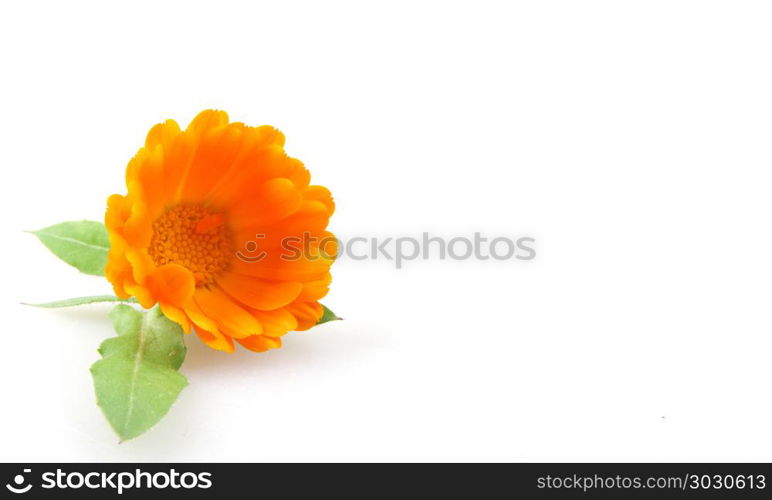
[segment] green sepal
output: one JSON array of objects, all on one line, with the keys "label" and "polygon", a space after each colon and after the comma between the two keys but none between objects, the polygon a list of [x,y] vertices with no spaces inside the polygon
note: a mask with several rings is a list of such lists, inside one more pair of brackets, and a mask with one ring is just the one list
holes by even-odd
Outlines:
[{"label": "green sepal", "polygon": [[341,320],[344,318],[339,317],[333,312],[328,308],[322,304],[323,310],[323,315],[317,323],[317,325],[325,323],[331,321]]}]

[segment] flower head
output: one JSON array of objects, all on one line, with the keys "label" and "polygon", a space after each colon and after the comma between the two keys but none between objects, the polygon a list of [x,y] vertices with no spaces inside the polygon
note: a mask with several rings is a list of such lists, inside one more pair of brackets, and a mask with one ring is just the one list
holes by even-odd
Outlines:
[{"label": "flower head", "polygon": [[229,123],[226,112],[209,110],[200,113],[184,131],[171,119],[150,129],[145,144],[128,164],[126,173],[127,195],[110,195],[105,220],[111,244],[105,274],[120,298],[135,297],[147,309],[158,303],[162,312],[189,333],[193,329],[208,346],[232,353],[235,340],[249,350],[262,351],[281,346],[281,336],[292,330],[305,330],[316,324],[324,311],[318,301],[327,293],[331,277],[329,269],[337,250],[333,235],[325,230],[335,205],[327,188],[310,185],[310,175],[301,162],[284,154],[284,136],[271,126],[250,127],[240,123]]}]

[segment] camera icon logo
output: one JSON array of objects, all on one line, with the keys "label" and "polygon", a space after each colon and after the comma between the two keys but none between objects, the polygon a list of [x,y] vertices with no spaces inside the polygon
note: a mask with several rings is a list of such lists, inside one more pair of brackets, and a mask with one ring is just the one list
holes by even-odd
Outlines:
[{"label": "camera icon logo", "polygon": [[[6,484],[6,488],[13,493],[18,494],[22,494],[28,492],[32,488],[32,484],[28,484],[24,486],[26,479],[23,474],[17,474],[13,479],[13,484]],[[26,474],[31,472],[31,469],[24,469],[22,473]]]}]

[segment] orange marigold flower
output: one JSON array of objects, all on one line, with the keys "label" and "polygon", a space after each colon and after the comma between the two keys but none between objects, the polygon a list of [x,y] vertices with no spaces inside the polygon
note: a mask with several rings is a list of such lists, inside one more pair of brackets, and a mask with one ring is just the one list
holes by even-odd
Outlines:
[{"label": "orange marigold flower", "polygon": [[281,346],[281,336],[292,330],[305,330],[315,325],[324,312],[318,301],[327,293],[331,278],[329,269],[337,249],[333,235],[325,230],[335,205],[327,188],[309,185],[311,176],[301,162],[284,154],[284,134],[269,126],[250,127],[240,123],[229,123],[226,112],[210,110],[200,113],[183,132],[172,119],[151,128],[145,142],[126,169],[127,195],[110,195],[105,220],[111,244],[105,275],[120,298],[136,297],[146,309],[158,304],[165,315],[179,324],[188,334],[193,328],[201,339],[212,348],[233,352],[234,339],[249,350],[262,351]]}]

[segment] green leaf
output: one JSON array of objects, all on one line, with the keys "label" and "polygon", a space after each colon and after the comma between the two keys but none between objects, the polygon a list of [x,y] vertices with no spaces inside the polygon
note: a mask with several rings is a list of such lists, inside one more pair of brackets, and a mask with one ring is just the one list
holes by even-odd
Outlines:
[{"label": "green leaf", "polygon": [[84,220],[60,223],[37,231],[32,231],[48,249],[61,259],[86,274],[102,276],[107,260],[107,255],[109,248],[109,241],[106,229],[101,222]]},{"label": "green leaf", "polygon": [[343,319],[339,317],[328,308],[326,306],[322,305],[324,311],[322,316],[317,323],[317,325],[331,321],[341,320]]},{"label": "green leaf", "polygon": [[187,379],[177,371],[184,361],[186,351],[181,328],[163,315],[157,307],[144,313],[124,304],[116,306],[110,314],[118,336],[106,339],[98,349],[103,358],[95,363],[91,368],[98,403],[110,424],[123,441],[137,437],[156,424],[168,411],[182,390],[187,384]]},{"label": "green leaf", "polygon": [[110,302],[137,303],[136,299],[132,297],[127,299],[122,299],[116,296],[104,295],[102,296],[89,296],[66,299],[44,303],[22,303],[26,305],[43,308],[57,308],[70,307],[95,303]]}]

